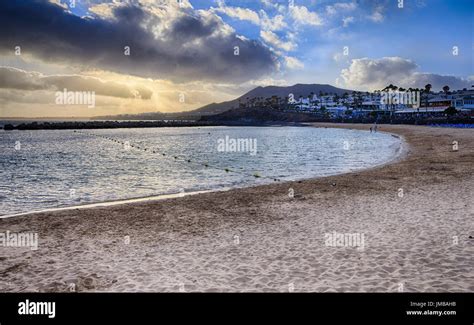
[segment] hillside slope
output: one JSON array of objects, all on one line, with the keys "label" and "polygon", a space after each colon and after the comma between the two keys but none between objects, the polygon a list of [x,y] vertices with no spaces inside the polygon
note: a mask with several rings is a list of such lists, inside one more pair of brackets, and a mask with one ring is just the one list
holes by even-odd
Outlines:
[{"label": "hillside slope", "polygon": [[320,92],[341,95],[346,92],[350,93],[353,91],[335,87],[327,84],[294,84],[296,85],[286,87],[276,86],[258,87],[233,100],[219,103],[213,103],[192,111],[188,112],[188,114],[197,115],[208,115],[219,114],[233,108],[238,108],[239,102],[243,103],[247,102],[247,100],[258,97],[269,98],[273,96],[284,98],[290,95],[288,94],[293,94],[295,99],[299,98],[300,96],[307,97],[312,93],[318,95]]}]

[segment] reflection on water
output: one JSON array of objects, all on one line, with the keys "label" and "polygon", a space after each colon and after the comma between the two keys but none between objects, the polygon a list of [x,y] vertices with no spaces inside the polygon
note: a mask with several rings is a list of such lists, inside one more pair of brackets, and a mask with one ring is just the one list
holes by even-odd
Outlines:
[{"label": "reflection on water", "polygon": [[[114,138],[126,143],[149,149],[144,151],[70,130],[53,130],[0,132],[1,167],[0,202],[2,215],[17,213],[40,209],[147,196],[242,186],[249,186],[273,182],[272,178],[289,180],[330,175],[374,166],[390,160],[398,149],[400,140],[387,134],[338,129],[321,129],[305,127],[202,127],[198,128],[168,128],[93,130],[87,132]],[[251,140],[256,150],[232,150],[231,139],[236,141]],[[241,148],[245,148],[245,142],[240,142]],[[225,169],[239,171],[234,173]],[[255,174],[263,177],[256,178]]]}]

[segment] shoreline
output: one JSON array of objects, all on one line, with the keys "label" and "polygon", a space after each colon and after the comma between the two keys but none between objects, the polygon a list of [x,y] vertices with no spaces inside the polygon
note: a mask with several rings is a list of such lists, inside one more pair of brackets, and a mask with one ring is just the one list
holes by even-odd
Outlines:
[{"label": "shoreline", "polygon": [[197,195],[205,193],[224,191],[228,191],[233,189],[228,188],[224,188],[219,190],[205,190],[189,192],[177,193],[164,194],[133,198],[113,200],[109,201],[103,201],[83,204],[81,205],[75,205],[60,207],[47,208],[43,209],[17,213],[8,215],[0,215],[0,219],[7,219],[16,217],[32,215],[37,214],[75,210],[90,209],[100,207],[106,207],[143,202],[157,201],[170,199],[182,197],[190,195]]},{"label": "shoreline", "polygon": [[[269,182],[268,184],[248,185],[237,186],[231,188],[227,187],[223,188],[208,189],[178,193],[169,193],[139,197],[126,198],[106,201],[101,201],[69,206],[55,207],[41,209],[4,215],[0,215],[0,219],[4,219],[50,212],[59,212],[63,211],[89,209],[99,207],[115,206],[143,202],[151,202],[183,197],[190,195],[196,195],[206,193],[223,192],[268,185],[274,184]],[[397,138],[400,140],[399,145],[392,158],[380,164],[357,170],[348,171],[332,175],[313,177],[294,178],[293,180],[285,180],[278,183],[282,184],[307,180],[313,180],[364,171],[385,166],[386,165],[396,163],[404,159],[407,154],[409,145],[403,137],[389,132],[380,131],[383,133],[388,134]],[[313,126],[304,125],[301,127],[311,127]]]},{"label": "shoreline", "polygon": [[[182,291],[250,291],[285,292],[292,283],[295,291],[326,292],[330,291],[387,292],[397,291],[402,282],[405,291],[474,291],[474,276],[469,259],[473,252],[473,221],[467,215],[473,211],[472,168],[474,160],[474,133],[464,129],[431,128],[420,126],[380,125],[379,130],[396,134],[406,141],[404,158],[368,169],[327,177],[249,187],[162,200],[87,209],[43,213],[0,220],[1,231],[37,231],[40,238],[39,250],[0,248],[4,280],[0,280],[0,291],[67,291],[71,282],[78,291]],[[353,247],[328,247],[324,245],[324,235],[332,232],[365,234],[367,245],[361,252]],[[339,127],[368,130],[368,125],[328,124],[312,124],[318,127]],[[451,151],[452,140],[459,141],[459,151]],[[289,189],[294,189],[294,199],[288,196]],[[457,236],[458,244],[452,245],[453,236]],[[401,188],[406,195],[399,196]]]}]

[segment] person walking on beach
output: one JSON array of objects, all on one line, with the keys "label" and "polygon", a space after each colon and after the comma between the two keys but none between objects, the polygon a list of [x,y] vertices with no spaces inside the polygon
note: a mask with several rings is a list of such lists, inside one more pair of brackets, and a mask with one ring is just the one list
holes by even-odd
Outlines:
[{"label": "person walking on beach", "polygon": [[371,126],[370,128],[370,132],[371,134],[373,130]]}]

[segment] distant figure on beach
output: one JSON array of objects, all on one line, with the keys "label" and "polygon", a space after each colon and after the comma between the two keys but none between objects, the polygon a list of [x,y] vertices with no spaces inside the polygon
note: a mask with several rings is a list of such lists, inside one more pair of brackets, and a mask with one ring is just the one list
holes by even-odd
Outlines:
[{"label": "distant figure on beach", "polygon": [[371,126],[370,128],[370,132],[371,134],[373,130]]}]

